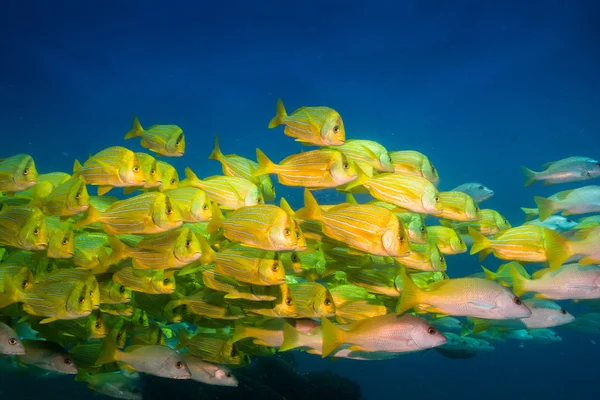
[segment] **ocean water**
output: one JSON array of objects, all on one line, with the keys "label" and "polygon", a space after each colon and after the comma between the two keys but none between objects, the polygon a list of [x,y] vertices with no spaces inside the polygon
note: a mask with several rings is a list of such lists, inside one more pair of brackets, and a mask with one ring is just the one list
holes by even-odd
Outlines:
[{"label": "ocean water", "polygon": [[[218,132],[223,151],[253,158],[257,146],[275,161],[302,149],[279,129],[266,129],[280,97],[289,111],[305,105],[325,105],[335,108],[343,117],[348,139],[375,139],[390,150],[417,150],[427,154],[440,172],[440,189],[447,190],[467,181],[480,181],[497,193],[483,205],[500,211],[515,227],[524,221],[520,207],[534,207],[533,195],[545,196],[583,184],[523,187],[521,164],[535,169],[545,162],[576,155],[600,158],[600,3],[593,1],[536,1],[516,2],[448,1],[265,1],[243,2],[78,1],[4,0],[0,20],[0,120],[3,156],[23,152],[33,155],[39,172],[71,171],[75,159],[82,160],[108,146],[123,145],[140,152],[139,141],[122,141],[136,114],[144,127],[156,124],[177,124],[186,132],[186,156],[168,160],[182,173],[188,165],[201,177],[221,173],[219,162],[207,160]],[[386,361],[323,360],[317,356],[295,353],[295,366],[300,372],[329,371],[359,383],[363,399],[429,397],[471,399],[539,399],[589,398],[597,395],[600,351],[594,336],[557,328],[564,341],[549,345],[509,343],[496,345],[496,351],[465,360],[446,359],[436,352],[425,352]],[[0,372],[0,398],[55,399],[81,399],[94,394],[69,378],[51,379]],[[447,257],[449,275],[462,276],[481,271],[476,257],[461,255]],[[302,206],[302,190],[277,185],[278,197],[283,195],[295,209]],[[166,393],[175,396],[188,383],[160,381]],[[343,197],[330,190],[318,194],[319,201],[338,201]],[[584,306],[565,303],[575,315],[587,311]],[[491,256],[483,265],[497,266]]]}]

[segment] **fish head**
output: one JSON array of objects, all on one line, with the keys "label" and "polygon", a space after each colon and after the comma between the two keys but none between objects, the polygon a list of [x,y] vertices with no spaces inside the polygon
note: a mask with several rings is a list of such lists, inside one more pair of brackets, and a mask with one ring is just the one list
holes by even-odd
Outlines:
[{"label": "fish head", "polygon": [[89,317],[87,321],[85,326],[87,334],[89,339],[100,339],[105,337],[109,332],[109,328],[106,324],[103,317],[101,312],[93,312]]},{"label": "fish head", "polygon": [[468,193],[475,201],[479,203],[490,198],[494,195],[494,191],[484,185],[477,183],[472,183],[469,188]]},{"label": "fish head", "polygon": [[438,172],[436,168],[427,157],[426,157],[421,166],[421,175],[435,185],[437,185],[439,181],[439,179]]},{"label": "fish head", "polygon": [[467,248],[466,244],[459,234],[455,234],[450,240],[450,245],[452,249],[455,253],[461,253],[466,252]]},{"label": "fish head", "polygon": [[330,173],[333,179],[339,187],[340,186],[355,180],[358,176],[356,164],[348,160],[346,156],[341,152],[338,151],[335,158],[333,163],[330,168]]},{"label": "fish head", "polygon": [[221,386],[238,387],[238,381],[232,373],[231,370],[224,366],[216,366],[216,368],[210,375],[212,385],[213,384]]},{"label": "fish head", "polygon": [[150,372],[154,375],[174,379],[190,379],[192,375],[186,363],[181,355],[171,348],[164,346],[160,346],[165,353],[161,356],[162,351],[155,356],[153,365],[149,368],[153,370]]},{"label": "fish head", "polygon": [[179,157],[184,155],[186,145],[184,133],[179,129],[174,131],[170,138],[166,142],[165,146],[169,156],[174,156]]},{"label": "fish head", "polygon": [[446,336],[440,332],[427,321],[418,317],[408,314],[403,314],[405,315],[398,316],[396,321],[412,326],[410,333],[410,341],[419,349],[427,349],[432,348],[446,344],[447,342]]},{"label": "fish head", "polygon": [[381,237],[382,242],[382,246],[390,256],[397,257],[408,255],[409,251],[409,238],[403,226],[396,215],[390,212],[391,217],[389,220]]},{"label": "fish head", "polygon": [[0,354],[5,355],[21,355],[25,354],[25,349],[23,345],[16,332],[12,328],[7,325],[0,322]]},{"label": "fish head", "polygon": [[160,272],[155,273],[152,279],[152,284],[155,290],[160,293],[165,294],[170,294],[175,292],[176,285],[175,278],[172,271],[168,272],[162,271],[158,271]]},{"label": "fish head", "polygon": [[438,247],[434,243],[429,243],[427,247],[428,257],[430,261],[431,271],[446,271],[447,267],[444,255],[440,252]]},{"label": "fish head", "polygon": [[296,304],[292,297],[291,291],[286,283],[275,287],[277,298],[274,302],[276,303],[277,313],[278,311],[279,315],[292,317],[297,315]]},{"label": "fish head", "polygon": [[426,228],[423,217],[419,214],[415,214],[408,223],[404,225],[408,235],[409,242],[420,244],[426,244],[428,236]]},{"label": "fish head", "polygon": [[564,325],[573,322],[576,318],[566,310],[563,308],[561,308],[556,310],[552,310],[551,314],[550,315],[550,320],[554,326]]},{"label": "fish head", "polygon": [[495,287],[488,293],[495,293],[493,304],[495,305],[495,309],[498,313],[499,319],[507,319],[526,318],[531,316],[532,312],[522,300],[508,289],[493,281],[487,281],[486,285]]},{"label": "fish head", "polygon": [[199,259],[202,253],[199,239],[191,229],[187,228],[183,228],[180,234],[175,242],[175,246],[173,252],[176,259],[185,264],[188,264]]},{"label": "fish head", "polygon": [[499,213],[495,213],[495,223],[499,230],[502,231],[508,229],[512,227],[508,220],[500,214]]},{"label": "fish head", "polygon": [[257,186],[254,186],[248,193],[244,200],[245,207],[246,206],[260,205],[264,204],[264,200],[263,196],[261,192],[258,188]]},{"label": "fish head", "polygon": [[187,304],[183,303],[178,300],[171,300],[165,307],[164,311],[165,317],[169,322],[178,323],[182,321],[184,317],[187,312]]},{"label": "fish head", "polygon": [[67,354],[59,353],[54,353],[49,361],[50,368],[55,372],[59,372],[65,374],[78,374],[78,369],[73,359]]},{"label": "fish head", "polygon": [[294,218],[293,220],[295,233],[297,242],[296,246],[295,251],[303,251],[307,249],[307,242],[298,222]]},{"label": "fish head", "polygon": [[328,116],[325,120],[320,130],[321,141],[326,145],[334,146],[343,145],[345,141],[345,130],[342,118],[335,110],[331,110]]},{"label": "fish head", "polygon": [[196,223],[197,222],[206,222],[211,220],[212,216],[212,203],[206,195],[206,193],[200,189],[196,189],[198,194],[194,198],[190,208],[190,212]]},{"label": "fish head", "polygon": [[600,163],[596,160],[590,160],[592,161],[588,168],[587,167],[584,173],[589,179],[592,179],[600,176]]},{"label": "fish head", "polygon": [[101,295],[100,292],[100,288],[97,280],[94,275],[90,275],[86,280],[86,287],[87,293],[90,299],[92,304],[92,308],[95,310],[99,308]]},{"label": "fish head", "polygon": [[303,266],[301,258],[297,252],[283,252],[279,254],[280,259],[285,270],[291,273],[301,274],[303,271]]},{"label": "fish head", "polygon": [[19,238],[19,242],[22,248],[28,250],[43,250],[47,248],[49,240],[49,233],[44,215],[35,211],[26,221],[24,225],[21,228],[18,234]]},{"label": "fish head", "polygon": [[443,205],[440,199],[439,193],[435,187],[432,184],[426,187],[421,198],[421,201],[423,208],[428,214],[435,215],[441,214],[443,210]]},{"label": "fish head", "polygon": [[65,207],[69,212],[69,214],[76,213],[80,213],[85,211],[89,208],[89,204],[90,198],[84,179],[80,176],[79,177],[73,178],[63,184],[70,184],[72,185],[68,191],[66,200]]},{"label": "fish head", "polygon": [[35,285],[35,279],[33,273],[27,267],[19,268],[19,271],[10,278],[6,277],[12,281],[18,291],[25,292],[31,291]]},{"label": "fish head", "polygon": [[89,291],[86,284],[82,280],[72,284],[72,289],[70,293],[66,299],[66,310],[69,315],[73,316],[77,316],[81,317],[91,315],[93,306],[91,297]]},{"label": "fish head", "polygon": [[164,232],[175,228],[183,224],[181,212],[177,206],[173,203],[167,195],[157,195],[153,207],[152,217],[156,226],[160,227]]},{"label": "fish head", "polygon": [[379,154],[377,162],[378,166],[375,168],[381,172],[394,172],[395,168],[392,159],[388,151],[383,151]]},{"label": "fish head", "polygon": [[13,157],[22,157],[15,171],[13,179],[16,187],[20,190],[24,190],[29,188],[35,185],[38,177],[38,173],[36,169],[35,164],[32,157],[28,155],[17,155]]},{"label": "fish head", "polygon": [[131,318],[131,323],[137,328],[145,328],[149,327],[149,319],[147,314],[144,310],[137,308],[136,308]]},{"label": "fish head", "polygon": [[473,199],[473,198],[465,194],[465,206],[464,210],[466,219],[468,221],[476,221],[481,219],[481,214],[479,206],[477,204]]},{"label": "fish head", "polygon": [[175,168],[169,164],[165,162],[161,161],[157,161],[157,163],[161,177],[162,183],[159,187],[159,191],[163,192],[169,190],[177,188],[179,184],[179,177],[177,172]]},{"label": "fish head", "polygon": [[158,168],[158,164],[157,160],[152,157],[149,163],[143,163],[143,171],[146,182],[144,185],[144,188],[152,188],[159,187],[162,183],[162,177]]},{"label": "fish head", "polygon": [[564,232],[572,229],[576,227],[578,223],[569,218],[563,216],[557,215],[553,215],[546,219],[547,222],[551,222],[554,226],[554,230],[560,232]]},{"label": "fish head", "polygon": [[285,282],[285,269],[282,264],[279,258],[278,253],[274,252],[267,252],[264,257],[261,259],[258,271],[259,273],[259,279],[266,285],[276,285],[281,284]]},{"label": "fish head", "polygon": [[263,175],[259,177],[259,188],[264,197],[265,200],[272,201],[275,199],[276,195],[275,188],[273,183],[269,175]]},{"label": "fish head", "polygon": [[131,289],[125,286],[119,284],[115,282],[111,282],[111,288],[109,294],[109,296],[113,302],[118,303],[127,303],[131,301],[132,297],[132,293]]},{"label": "fish head", "polygon": [[269,235],[272,243],[275,248],[280,251],[285,250],[296,250],[298,246],[298,240],[299,232],[296,231],[295,220],[290,217],[286,213],[285,217],[284,223],[278,227],[274,226],[270,229]]},{"label": "fish head", "polygon": [[112,327],[108,335],[111,340],[120,348],[124,347],[126,343],[127,335],[126,327],[123,319],[119,319]]},{"label": "fish head", "polygon": [[336,309],[334,301],[332,295],[328,289],[324,287],[317,292],[314,304],[315,312],[321,317],[331,317],[335,316]]},{"label": "fish head", "polygon": [[129,151],[125,157],[119,168],[119,174],[121,181],[130,186],[143,186],[146,182],[143,169],[139,160],[135,153]]},{"label": "fish head", "polygon": [[70,258],[74,256],[75,252],[75,248],[74,233],[72,229],[59,229],[54,231],[50,237],[48,246],[47,251],[47,256],[50,258]]}]

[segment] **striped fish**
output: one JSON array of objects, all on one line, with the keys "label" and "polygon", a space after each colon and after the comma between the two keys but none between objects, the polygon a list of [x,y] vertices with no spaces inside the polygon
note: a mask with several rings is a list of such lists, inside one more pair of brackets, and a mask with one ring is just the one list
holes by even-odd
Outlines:
[{"label": "striped fish", "polygon": [[150,234],[164,232],[177,227],[183,223],[180,212],[176,207],[172,205],[170,199],[164,194],[160,192],[148,192],[124,200],[118,201],[109,206],[105,211],[99,211],[92,204],[88,209],[84,217],[76,222],[75,229],[100,221],[105,232],[109,234]]},{"label": "striped fish", "polygon": [[354,163],[350,163],[340,151],[333,149],[323,149],[315,150],[293,155],[288,157],[278,164],[273,163],[260,149],[257,149],[258,169],[253,173],[258,176],[265,174],[277,174],[279,183],[288,186],[302,186],[314,189],[321,189],[337,187],[343,185],[357,178],[357,174]]},{"label": "striped fish", "polygon": [[10,207],[6,208],[0,212],[0,244],[28,250],[43,250],[47,248],[49,237],[45,217],[39,208],[31,206],[19,206],[15,207]]},{"label": "striped fish", "polygon": [[408,255],[403,257],[396,257],[395,260],[402,265],[411,269],[423,271],[446,271],[446,262],[444,257],[435,244],[429,242],[423,245],[419,244],[410,244],[410,251]]},{"label": "striped fish", "polygon": [[30,155],[24,154],[17,154],[0,160],[0,192],[16,192],[28,189],[37,183],[38,174],[33,159]]},{"label": "striped fish", "polygon": [[270,293],[276,296],[276,299],[272,301],[260,301],[260,302],[243,299],[227,299],[227,303],[234,305],[242,309],[248,313],[274,318],[289,318],[297,315],[296,308],[296,304],[292,297],[291,291],[288,284],[284,284],[280,285],[266,287]]},{"label": "striped fish", "polygon": [[326,287],[316,282],[299,282],[301,283],[290,284],[289,288],[296,307],[297,318],[310,318],[333,317],[336,313],[336,308],[331,294]]},{"label": "striped fish", "polygon": [[129,288],[133,291],[151,294],[168,294],[174,292],[176,287],[175,278],[173,275],[173,271],[166,271],[162,270],[158,271],[144,271],[136,270],[131,266],[126,266],[113,274],[112,279],[119,284]]},{"label": "striped fish", "polygon": [[450,220],[463,221],[475,221],[480,219],[481,215],[479,207],[471,197],[466,193],[455,191],[448,192],[439,192],[438,195],[440,204],[442,208],[442,212],[439,217]]},{"label": "striped fish", "polygon": [[350,204],[343,204],[326,211],[320,208],[315,199],[309,191],[305,189],[304,197],[305,207],[296,213],[297,218],[302,219],[321,221],[323,233],[329,237],[344,243],[354,248],[375,255],[405,256],[408,252],[408,239],[401,223],[395,214],[385,208],[367,204],[354,205]]},{"label": "striped fish", "polygon": [[91,300],[93,309],[98,309],[100,302],[100,292],[98,282],[94,274],[87,270],[68,268],[63,269],[59,269],[49,274],[44,278],[44,282],[61,282],[69,280],[84,281],[88,296]]},{"label": "striped fish", "polygon": [[501,231],[511,228],[511,226],[507,219],[498,212],[490,209],[484,209],[480,211],[481,219],[474,221],[455,221],[441,220],[439,224],[452,228],[461,234],[467,234],[469,226],[470,227],[479,232],[485,236],[491,236],[495,235]]},{"label": "striped fish", "polygon": [[281,319],[276,319],[272,320],[269,320],[259,326],[253,326],[245,324],[241,321],[235,321],[235,328],[232,336],[232,340],[234,343],[247,338],[253,338],[253,343],[257,345],[272,347],[280,347],[284,339],[283,330],[284,325],[286,322]]},{"label": "striped fish", "polygon": [[44,324],[60,319],[76,319],[90,315],[93,307],[91,298],[88,294],[88,290],[85,283],[80,280],[68,280],[53,282],[45,282],[38,285],[30,292],[25,293],[25,297],[23,306],[23,310],[29,314],[36,316],[47,317],[39,323]]},{"label": "striped fish", "polygon": [[351,182],[347,185],[345,190],[349,190],[361,185],[375,198],[388,203],[393,204],[406,210],[424,214],[439,215],[442,211],[437,189],[431,182],[424,178],[418,176],[389,173],[380,174],[370,178],[359,170],[357,179]]},{"label": "striped fish", "polygon": [[437,170],[431,162],[428,157],[421,153],[416,151],[397,151],[388,153],[391,158],[395,173],[404,174],[410,174],[420,176],[435,184],[439,183],[439,178]]},{"label": "striped fish", "polygon": [[241,285],[234,279],[230,277],[216,273],[214,268],[209,268],[202,271],[203,284],[213,290],[227,293],[223,298],[230,299],[245,299],[253,301],[271,301],[276,299],[276,296],[270,293],[270,286]]},{"label": "striped fish", "polygon": [[201,237],[202,253],[201,262],[206,263],[214,262],[216,273],[232,277],[238,281],[258,285],[264,285],[266,286],[283,284],[285,280],[285,270],[276,252],[250,248],[240,244],[235,244],[217,253],[213,251],[205,240]]},{"label": "striped fish", "polygon": [[199,316],[211,318],[229,320],[241,318],[245,315],[241,314],[234,314],[229,305],[223,302],[223,293],[218,293],[218,292],[207,295],[201,291],[195,294],[171,301],[166,307],[166,309],[173,309],[185,305],[187,312]]},{"label": "striped fish", "polygon": [[408,235],[409,241],[413,243],[423,244],[427,243],[428,237],[423,215],[418,213],[408,212],[401,212],[396,214],[402,223],[405,228]]},{"label": "striped fish", "polygon": [[359,300],[373,299],[376,297],[369,293],[367,289],[351,284],[343,284],[334,287],[330,287],[329,290],[336,306],[336,310],[344,304],[350,301]]},{"label": "striped fish", "polygon": [[243,359],[248,357],[237,350],[236,346],[228,336],[204,333],[198,333],[190,338],[185,335],[181,335],[178,348],[188,347],[189,354],[202,358],[205,361],[227,365],[238,365],[249,362]]},{"label": "striped fish", "polygon": [[108,237],[105,233],[97,232],[86,232],[84,231],[76,234],[74,239],[75,245],[75,251],[73,259],[73,263],[80,268],[89,269],[93,269],[102,265],[108,260],[108,255],[106,248],[108,245]]},{"label": "striped fish", "polygon": [[151,326],[146,328],[132,332],[130,339],[132,345],[165,345],[166,341],[165,336],[162,330],[159,326]]},{"label": "striped fish", "polygon": [[185,187],[164,191],[164,192],[177,207],[180,211],[184,222],[194,223],[195,222],[205,222],[210,220],[212,216],[212,204],[205,192],[203,190],[193,187]]},{"label": "striped fish", "polygon": [[237,154],[224,155],[221,151],[218,140],[218,134],[215,140],[215,146],[209,157],[211,159],[219,161],[222,165],[222,170],[224,175],[243,178],[248,180],[258,186],[265,200],[271,201],[275,199],[275,189],[269,175],[265,175],[255,176],[254,173],[258,167],[258,163],[252,160],[236,155]]},{"label": "striped fish", "polygon": [[282,100],[278,99],[276,107],[276,115],[270,122],[268,127],[273,128],[283,124],[285,125],[284,134],[294,138],[301,143],[322,146],[335,146],[344,144],[345,140],[345,131],[343,122],[341,116],[333,109],[326,107],[301,107],[288,116],[285,109]]},{"label": "striped fish", "polygon": [[46,215],[66,217],[75,215],[86,211],[89,206],[90,199],[85,182],[82,177],[76,177],[68,180],[59,185],[47,196],[42,200],[42,209]]},{"label": "striped fish", "polygon": [[0,295],[5,292],[5,280],[10,279],[17,290],[21,292],[27,291],[32,289],[34,285],[34,276],[30,269],[22,264],[8,262],[0,263]]},{"label": "striped fish", "polygon": [[388,314],[388,310],[384,303],[378,300],[370,299],[372,300],[358,300],[347,302],[343,306],[336,308],[336,321],[341,324],[345,324]]},{"label": "striped fish", "polygon": [[38,175],[36,184],[28,189],[19,192],[18,195],[27,197],[32,199],[32,203],[29,204],[41,207],[41,201],[45,198],[57,187],[71,178],[69,174],[62,172],[55,172],[51,173],[43,174]]},{"label": "striped fish", "polygon": [[373,269],[354,268],[345,270],[348,282],[352,284],[366,289],[371,293],[383,295],[390,297],[396,298],[400,296],[401,287],[397,285],[397,271],[389,269]]},{"label": "striped fish", "polygon": [[145,184],[145,178],[139,162],[134,152],[123,147],[115,146],[102,150],[91,157],[82,165],[77,161],[75,161],[73,177],[82,176],[87,184],[98,185],[98,195],[100,196],[107,193],[112,187],[118,187],[141,186]]},{"label": "striped fish", "polygon": [[223,176],[216,176],[201,180],[194,174],[190,168],[186,168],[186,181],[181,183],[181,186],[192,186],[204,190],[210,199],[220,205],[225,209],[230,209],[235,210],[242,207],[260,204],[264,204],[264,200],[262,194],[254,183],[244,178]]},{"label": "striped fish", "polygon": [[162,183],[162,177],[158,168],[158,163],[156,159],[149,154],[140,152],[136,152],[135,154],[139,161],[141,170],[144,175],[146,181],[142,188],[152,188],[159,187]]},{"label": "striped fish", "polygon": [[391,157],[386,148],[374,141],[366,140],[348,140],[341,146],[338,149],[344,153],[348,160],[358,163],[361,165],[367,165],[377,171],[384,172],[393,172],[394,168]]},{"label": "striped fish", "polygon": [[49,233],[49,241],[47,251],[47,256],[50,258],[62,258],[67,259],[73,257],[75,252],[74,231],[67,225],[61,225],[60,220],[56,217],[46,217],[46,222]]},{"label": "striped fish", "polygon": [[161,185],[158,188],[159,191],[163,192],[168,190],[177,188],[179,184],[179,177],[177,172],[175,168],[169,164],[163,161],[158,160],[157,163],[158,171],[162,181]]},{"label": "striped fish", "polygon": [[454,254],[458,254],[466,252],[467,250],[466,244],[457,232],[450,228],[442,226],[431,226],[426,228],[429,240],[433,242],[440,251],[441,253],[449,255]]},{"label": "striped fish", "polygon": [[185,149],[185,138],[182,129],[176,125],[154,125],[144,131],[136,115],[133,120],[133,126],[131,130],[126,133],[124,139],[128,139],[136,137],[141,137],[141,146],[161,155],[177,157],[183,156]]},{"label": "striped fish", "polygon": [[128,288],[113,281],[105,281],[99,283],[100,295],[100,304],[122,304],[130,302],[132,298],[132,291]]}]

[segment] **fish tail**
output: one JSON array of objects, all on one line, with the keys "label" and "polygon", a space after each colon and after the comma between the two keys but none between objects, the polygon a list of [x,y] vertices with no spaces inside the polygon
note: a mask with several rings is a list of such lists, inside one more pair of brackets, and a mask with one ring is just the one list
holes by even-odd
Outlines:
[{"label": "fish tail", "polygon": [[110,247],[112,251],[110,255],[105,261],[106,265],[112,265],[117,263],[123,259],[127,257],[128,250],[128,246],[116,238],[112,236],[108,236],[108,242]]},{"label": "fish tail", "polygon": [[482,266],[481,267],[485,274],[485,278],[489,280],[496,280],[497,278],[497,274],[492,271],[489,270]]},{"label": "fish tail", "polygon": [[529,169],[523,166],[521,166],[524,176],[524,185],[525,187],[529,187],[531,185],[536,182],[537,174],[536,172]]},{"label": "fish tail", "polygon": [[419,289],[407,273],[405,268],[400,268],[400,274],[402,285],[401,295],[395,310],[396,314],[401,314],[407,311],[417,305],[421,303],[421,299],[423,291]]},{"label": "fish tail", "polygon": [[482,319],[478,318],[473,318],[473,323],[474,325],[472,330],[472,334],[477,334],[485,331],[491,328],[492,326],[489,320]]},{"label": "fish tail", "polygon": [[538,207],[540,221],[543,221],[553,214],[557,211],[556,203],[552,200],[537,196],[535,196],[534,199]]},{"label": "fish tail", "polygon": [[100,366],[116,361],[119,350],[117,344],[107,337],[103,342],[98,358],[95,363],[95,366]]},{"label": "fish tail", "polygon": [[280,352],[282,352],[294,349],[300,346],[299,340],[299,336],[297,330],[289,323],[285,322],[283,329],[283,336],[284,338],[282,343],[278,350]]},{"label": "fish tail", "polygon": [[190,341],[191,341],[192,337],[184,332],[178,336],[179,339],[177,344],[176,347],[177,350],[181,349],[187,346]]},{"label": "fish tail", "polygon": [[258,168],[254,171],[253,176],[257,177],[258,176],[265,175],[273,172],[276,166],[276,164],[271,161],[261,150],[257,148],[256,151],[257,160],[258,164]]},{"label": "fish tail", "polygon": [[197,175],[191,170],[190,166],[185,168],[185,173],[186,179],[187,179],[190,186],[196,187],[200,188],[199,184],[203,182],[197,177]]},{"label": "fish tail", "polygon": [[521,209],[525,214],[525,222],[527,222],[533,219],[537,216],[538,216],[538,210],[535,208],[529,208],[521,207]]},{"label": "fish tail", "polygon": [[231,338],[231,342],[234,343],[238,341],[242,340],[250,336],[249,330],[247,326],[238,319],[238,320],[235,321],[234,330],[233,334]]},{"label": "fish tail", "polygon": [[79,370],[77,375],[75,377],[75,381],[86,382],[93,376],[87,372],[86,372]]},{"label": "fish tail", "polygon": [[355,205],[359,204],[354,196],[350,193],[349,193],[347,194],[346,195],[345,202],[349,204],[351,204]]},{"label": "fish tail", "polygon": [[316,220],[320,218],[321,210],[316,200],[309,190],[305,188],[304,193],[304,207],[299,210],[295,213],[295,217],[302,220]]},{"label": "fish tail", "polygon": [[99,218],[100,217],[100,213],[91,203],[88,208],[83,217],[83,218],[79,219],[75,224],[74,229],[78,229],[84,226],[89,225],[96,222]]},{"label": "fish tail", "polygon": [[125,140],[136,137],[140,136],[144,131],[141,125],[137,116],[135,116],[132,123],[132,129],[127,132],[124,138]]},{"label": "fish tail", "polygon": [[346,342],[347,333],[340,328],[335,325],[330,321],[326,318],[322,318],[322,357],[325,358],[326,357],[338,348],[338,347]]},{"label": "fish tail", "polygon": [[5,277],[4,282],[4,293],[0,293],[0,309],[17,302],[23,302],[25,298],[24,294],[16,288],[11,278],[9,277]]},{"label": "fish tail", "polygon": [[75,175],[82,167],[81,163],[77,160],[74,161],[73,170],[73,175]]},{"label": "fish tail", "polygon": [[352,181],[345,185],[347,186],[341,188],[340,190],[345,191],[347,191],[359,186],[360,186],[367,182],[370,178],[362,169],[356,162],[355,165],[357,173],[357,177]]},{"label": "fish tail", "polygon": [[222,223],[225,219],[218,204],[216,202],[212,202],[212,217],[207,226],[207,233],[211,233],[215,232],[220,228]]},{"label": "fish tail", "polygon": [[573,252],[569,241],[553,230],[545,228],[544,231],[544,237],[545,245],[549,267],[553,271],[559,268],[567,259],[573,255]]},{"label": "fish tail", "polygon": [[481,251],[489,248],[490,244],[490,240],[482,234],[471,227],[469,227],[468,230],[469,234],[472,238],[474,243],[470,251],[471,255],[475,254]]},{"label": "fish tail", "polygon": [[282,101],[283,100],[279,99],[277,100],[276,109],[276,113],[275,117],[271,120],[268,126],[269,128],[273,128],[278,126],[282,124],[283,122],[283,118],[287,117],[287,114]]},{"label": "fish tail", "polygon": [[205,265],[213,261],[215,257],[215,253],[214,251],[210,246],[206,239],[201,235],[197,235],[200,244],[201,252],[201,256],[199,260],[201,265]]},{"label": "fish tail", "polygon": [[215,143],[214,148],[208,158],[214,160],[220,161],[223,157],[223,155],[220,149],[218,138],[218,133],[215,138]]},{"label": "fish tail", "polygon": [[468,336],[472,334],[472,330],[471,329],[466,322],[463,324],[462,324],[460,336],[463,337]]},{"label": "fish tail", "polygon": [[510,272],[513,284],[512,289],[516,296],[521,296],[529,291],[527,288],[527,283],[529,280],[520,274],[518,270],[514,266],[510,265]]}]

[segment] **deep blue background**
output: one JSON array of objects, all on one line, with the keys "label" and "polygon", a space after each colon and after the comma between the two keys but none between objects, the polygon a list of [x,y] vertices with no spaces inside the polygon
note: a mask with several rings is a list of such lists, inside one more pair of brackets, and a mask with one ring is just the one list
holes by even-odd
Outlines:
[{"label": "deep blue background", "polygon": [[[121,140],[136,113],[144,126],[176,123],[184,129],[188,146],[185,158],[170,161],[182,172],[188,164],[202,177],[220,172],[219,163],[207,160],[217,131],[221,137],[223,151],[253,157],[256,146],[276,161],[301,149],[279,129],[266,129],[280,96],[290,112],[301,105],[328,105],[343,115],[348,138],[375,139],[391,150],[412,149],[426,153],[440,170],[440,188],[446,191],[465,181],[480,181],[496,191],[496,196],[484,204],[502,211],[515,226],[522,222],[521,206],[533,206],[532,195],[547,195],[574,185],[522,188],[521,164],[536,169],[541,163],[577,154],[600,158],[600,8],[597,1],[527,1],[523,2],[437,1],[371,2],[363,1],[230,1],[218,6],[217,2],[145,1],[3,1],[0,15],[0,121],[3,155],[24,151],[34,156],[39,171],[71,170],[74,158],[82,159],[110,145],[124,145],[139,150],[139,142]],[[506,346],[500,351],[471,360],[447,360],[431,353],[382,362],[326,362],[304,357],[303,366],[330,368],[361,382],[366,398],[432,395],[451,398],[527,399],[596,396],[599,349],[591,344],[589,336],[566,334],[567,341],[551,346]],[[448,259],[450,275],[458,276],[477,271],[476,259],[460,256]],[[301,204],[300,191],[277,187],[298,208]]]}]

